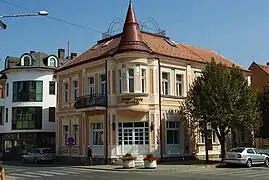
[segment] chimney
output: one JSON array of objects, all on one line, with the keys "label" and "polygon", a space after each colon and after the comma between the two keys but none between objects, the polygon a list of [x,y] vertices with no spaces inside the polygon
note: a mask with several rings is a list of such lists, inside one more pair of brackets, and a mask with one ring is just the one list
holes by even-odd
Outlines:
[{"label": "chimney", "polygon": [[61,59],[65,59],[65,49],[58,49],[58,58]]},{"label": "chimney", "polygon": [[266,66],[269,66],[269,62],[265,63],[268,65]]},{"label": "chimney", "polygon": [[35,53],[35,51],[30,51],[30,55],[31,54]]},{"label": "chimney", "polygon": [[71,60],[77,57],[77,53],[71,53]]}]

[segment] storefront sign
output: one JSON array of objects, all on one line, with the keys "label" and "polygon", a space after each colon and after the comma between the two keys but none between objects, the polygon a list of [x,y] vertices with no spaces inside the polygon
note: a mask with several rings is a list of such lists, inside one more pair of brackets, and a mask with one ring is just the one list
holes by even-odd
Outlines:
[{"label": "storefront sign", "polygon": [[122,100],[125,104],[132,105],[137,105],[144,100],[142,99],[144,98],[122,98]]},{"label": "storefront sign", "polygon": [[32,140],[36,139],[36,133],[19,133],[19,138],[17,139],[22,140]]}]

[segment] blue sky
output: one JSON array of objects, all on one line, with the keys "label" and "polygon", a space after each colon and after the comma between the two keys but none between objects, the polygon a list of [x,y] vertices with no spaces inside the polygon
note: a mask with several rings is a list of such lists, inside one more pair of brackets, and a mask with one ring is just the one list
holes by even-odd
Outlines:
[{"label": "blue sky", "polygon": [[[269,5],[269,0],[261,0],[257,1],[249,0],[160,0],[133,0],[133,4],[138,21],[143,21],[148,19],[148,17],[153,17],[158,23],[161,28],[166,30],[166,34],[172,39],[178,42],[214,50],[246,68],[253,62],[253,56],[256,62],[264,64],[269,60],[269,13],[268,9]],[[71,52],[81,53],[86,50],[94,43],[101,38],[101,32],[106,32],[110,23],[115,19],[120,19],[124,20],[129,0],[42,0],[4,0],[20,6],[25,7],[35,11],[43,10],[47,10],[50,16],[96,30],[92,31],[56,21],[46,17],[30,17],[7,19],[2,19],[8,26],[7,30],[0,30],[0,61],[2,65],[7,55],[19,56],[23,53],[32,50],[55,54],[58,48],[67,48],[67,42],[70,41]],[[19,13],[27,13],[27,10],[12,6],[0,1],[0,15],[5,15]],[[121,28],[120,25],[115,25],[115,30]],[[153,27],[149,23],[147,27]]]}]

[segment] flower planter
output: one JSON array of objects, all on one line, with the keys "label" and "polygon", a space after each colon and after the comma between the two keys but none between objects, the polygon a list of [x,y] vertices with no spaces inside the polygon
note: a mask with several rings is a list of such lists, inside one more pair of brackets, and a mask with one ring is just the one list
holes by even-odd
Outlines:
[{"label": "flower planter", "polygon": [[135,166],[135,160],[123,160],[122,164],[123,168],[127,169],[128,168],[134,168]]},{"label": "flower planter", "polygon": [[144,159],[144,168],[150,169],[154,169],[157,168],[157,160],[150,160]]}]

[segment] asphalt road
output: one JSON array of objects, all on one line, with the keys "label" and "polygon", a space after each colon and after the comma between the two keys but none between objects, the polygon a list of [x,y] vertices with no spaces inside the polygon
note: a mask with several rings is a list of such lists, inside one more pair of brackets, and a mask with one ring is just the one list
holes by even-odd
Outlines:
[{"label": "asphalt road", "polygon": [[269,174],[269,168],[259,167],[249,168],[251,169],[243,168],[213,168],[195,167],[192,169],[177,171],[173,171],[157,169],[156,171],[113,171],[97,170],[81,168],[73,167],[47,167],[49,166],[44,167],[40,166],[36,167],[18,166],[5,165],[7,180],[27,180],[25,179],[40,180],[72,180],[75,178],[79,180],[102,180],[106,179],[113,180],[138,180],[136,179],[145,180],[164,180],[162,179],[171,180],[215,180],[213,179],[222,180],[249,180],[251,179],[268,180]]}]

